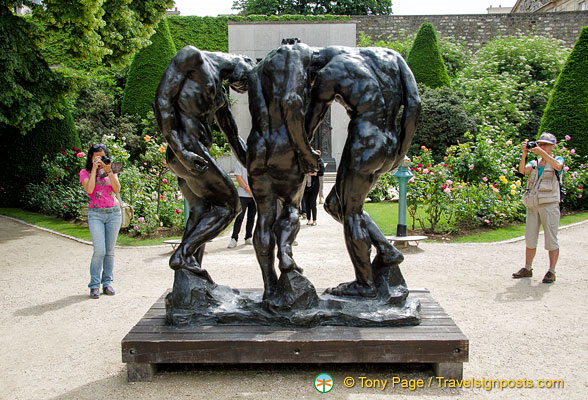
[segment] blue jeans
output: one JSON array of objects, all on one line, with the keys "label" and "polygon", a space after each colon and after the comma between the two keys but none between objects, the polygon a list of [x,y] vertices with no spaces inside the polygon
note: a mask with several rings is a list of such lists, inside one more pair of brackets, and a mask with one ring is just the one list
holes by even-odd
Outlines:
[{"label": "blue jeans", "polygon": [[106,208],[89,208],[88,215],[88,222],[93,244],[93,254],[90,266],[90,273],[91,279],[88,286],[90,289],[99,288],[101,283],[105,287],[110,286],[113,279],[114,255],[115,246],[122,219],[120,208],[117,206]]}]

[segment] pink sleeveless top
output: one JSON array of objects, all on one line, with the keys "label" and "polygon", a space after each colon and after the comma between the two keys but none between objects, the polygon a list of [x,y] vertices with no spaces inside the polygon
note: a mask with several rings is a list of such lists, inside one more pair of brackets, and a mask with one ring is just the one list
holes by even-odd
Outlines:
[{"label": "pink sleeveless top", "polygon": [[[100,208],[113,207],[117,205],[115,198],[116,194],[114,193],[108,175],[104,178],[100,178],[98,173],[96,177],[96,184],[93,193],[89,194],[89,208]],[[80,185],[84,179],[90,178],[90,173],[86,169],[82,169],[79,174],[80,178],[79,181]]]}]

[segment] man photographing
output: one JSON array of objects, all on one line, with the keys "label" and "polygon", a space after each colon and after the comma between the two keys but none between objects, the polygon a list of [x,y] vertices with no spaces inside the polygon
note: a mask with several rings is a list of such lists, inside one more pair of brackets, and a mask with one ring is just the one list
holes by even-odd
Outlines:
[{"label": "man photographing", "polygon": [[[532,142],[522,142],[522,156],[519,166],[519,173],[530,176],[527,185],[527,189],[522,199],[527,209],[525,232],[526,247],[525,256],[525,267],[512,274],[513,279],[532,277],[532,264],[536,251],[540,226],[543,226],[545,239],[545,248],[548,252],[549,258],[549,269],[541,282],[546,283],[553,283],[556,279],[555,268],[559,255],[559,247],[557,239],[557,235],[560,216],[560,178],[564,163],[563,157],[554,157],[552,153],[556,143],[556,138],[553,134],[544,132],[536,142],[535,148]],[[526,158],[528,150],[541,158],[527,163]]]}]

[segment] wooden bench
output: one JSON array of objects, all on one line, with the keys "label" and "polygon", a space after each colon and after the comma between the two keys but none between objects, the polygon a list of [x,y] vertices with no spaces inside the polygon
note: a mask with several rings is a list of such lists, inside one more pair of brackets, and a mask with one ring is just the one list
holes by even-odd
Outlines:
[{"label": "wooden bench", "polygon": [[461,379],[463,375],[463,363],[469,360],[469,341],[461,331],[426,289],[410,289],[410,296],[421,301],[421,324],[417,326],[370,328],[363,328],[339,326],[322,326],[311,328],[295,328],[275,326],[241,325],[195,326],[181,329],[167,326],[165,320],[164,294],[122,340],[122,360],[127,364],[128,381],[151,381],[158,364],[170,363],[226,364],[313,363],[432,363],[435,375],[451,379]]},{"label": "wooden bench", "polygon": [[426,236],[386,236],[387,240],[394,244],[395,246],[400,247],[408,247],[410,246],[410,242],[415,242],[415,247],[419,247],[418,246],[421,240],[425,240],[429,238]]}]

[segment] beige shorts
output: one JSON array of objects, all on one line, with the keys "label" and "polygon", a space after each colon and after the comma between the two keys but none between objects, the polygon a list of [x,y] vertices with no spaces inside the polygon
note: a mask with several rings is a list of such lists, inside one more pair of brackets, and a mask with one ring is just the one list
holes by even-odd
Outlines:
[{"label": "beige shorts", "polygon": [[544,230],[545,242],[545,249],[549,251],[559,249],[557,238],[558,226],[559,225],[560,213],[559,203],[552,203],[534,207],[527,208],[525,233],[526,247],[534,250],[537,246],[540,227],[542,225]]}]

